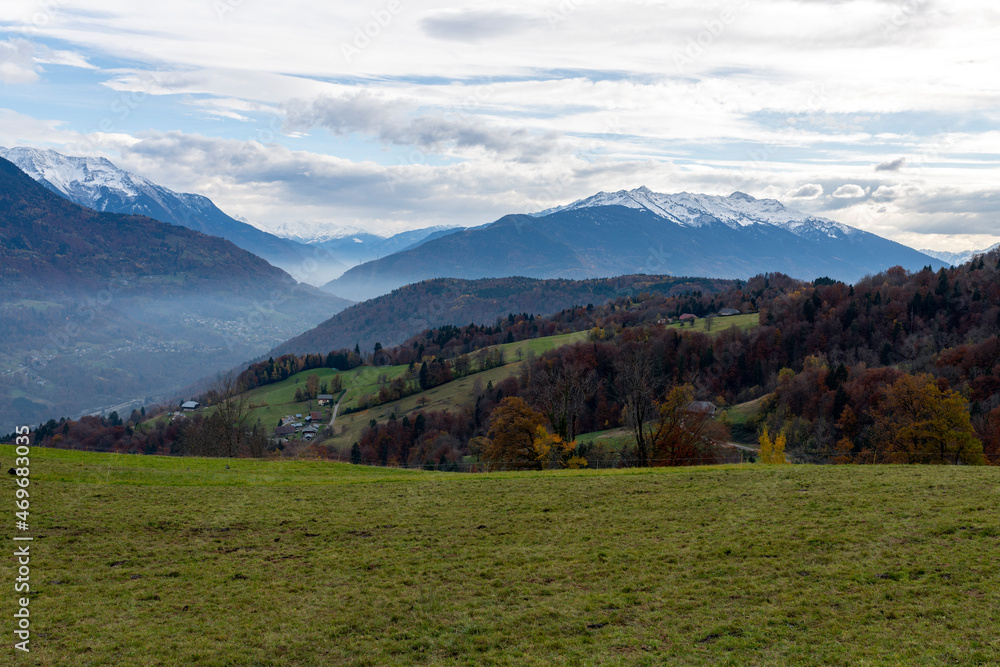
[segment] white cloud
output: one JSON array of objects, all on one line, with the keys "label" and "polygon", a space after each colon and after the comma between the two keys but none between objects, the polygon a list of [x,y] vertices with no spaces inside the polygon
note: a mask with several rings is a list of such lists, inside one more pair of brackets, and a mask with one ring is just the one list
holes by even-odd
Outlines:
[{"label": "white cloud", "polygon": [[865,189],[856,184],[846,184],[839,187],[830,195],[835,198],[854,199],[863,197],[867,194]]},{"label": "white cloud", "polygon": [[0,42],[0,82],[7,84],[14,84],[31,83],[38,80],[41,69],[36,63],[34,56],[35,48],[28,40],[14,39],[4,42]]}]

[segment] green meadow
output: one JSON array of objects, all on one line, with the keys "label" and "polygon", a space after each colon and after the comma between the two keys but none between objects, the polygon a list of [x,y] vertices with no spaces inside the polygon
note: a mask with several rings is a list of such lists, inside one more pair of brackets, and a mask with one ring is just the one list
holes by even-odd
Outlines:
[{"label": "green meadow", "polygon": [[[997,610],[1000,606],[1000,572],[994,563],[1000,542],[1000,471],[990,467],[740,466],[703,468],[465,474],[372,468],[317,461],[195,459],[96,454],[36,448],[31,457],[31,654],[12,657],[7,664],[82,665],[970,665],[1000,663]],[[0,559],[1,614],[12,619],[14,559]],[[13,448],[0,446],[0,459],[10,462]],[[5,475],[4,491],[13,499],[13,479]]]}]

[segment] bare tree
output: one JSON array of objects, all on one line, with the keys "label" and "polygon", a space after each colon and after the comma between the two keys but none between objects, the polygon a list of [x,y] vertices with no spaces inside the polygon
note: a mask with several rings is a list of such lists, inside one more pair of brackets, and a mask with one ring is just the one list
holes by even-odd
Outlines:
[{"label": "bare tree", "polygon": [[648,351],[641,347],[622,348],[615,362],[616,376],[614,386],[618,397],[623,406],[623,414],[625,423],[632,431],[636,441],[636,454],[638,466],[648,466],[650,447],[644,428],[647,421],[653,416],[654,410],[652,402],[653,390],[653,382],[650,356]]},{"label": "bare tree", "polygon": [[542,407],[548,419],[559,435],[569,441],[574,440],[576,433],[576,423],[588,400],[593,396],[599,385],[599,380],[594,370],[586,368],[583,364],[553,359],[545,359],[540,363],[532,383],[525,383],[530,389],[533,401]]}]

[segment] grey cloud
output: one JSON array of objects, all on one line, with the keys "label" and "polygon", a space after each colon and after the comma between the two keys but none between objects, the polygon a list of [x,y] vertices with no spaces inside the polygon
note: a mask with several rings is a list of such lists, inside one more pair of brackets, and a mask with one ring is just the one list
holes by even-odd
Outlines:
[{"label": "grey cloud", "polygon": [[795,198],[812,199],[821,196],[824,191],[823,186],[819,184],[806,184],[788,193],[788,197]]},{"label": "grey cloud", "polygon": [[426,18],[421,23],[424,32],[433,38],[452,41],[473,42],[527,30],[537,24],[537,20],[526,16],[497,11],[470,10],[472,11],[450,12]]},{"label": "grey cloud", "polygon": [[452,223],[468,225],[488,223],[513,210],[510,202],[532,197],[549,204],[544,180],[535,168],[526,173],[510,169],[508,163],[491,159],[450,165],[380,165],[373,162],[358,162],[290,149],[276,144],[263,145],[255,141],[240,141],[171,132],[140,134],[138,143],[116,146],[121,158],[114,161],[124,167],[173,189],[210,196],[225,212],[272,222],[300,219],[310,216],[340,224],[350,220],[373,225],[377,231],[380,219],[405,220],[417,225]]},{"label": "grey cloud", "polygon": [[348,135],[356,132],[374,136],[384,144],[415,147],[428,152],[440,152],[452,149],[480,149],[530,162],[539,160],[557,150],[559,135],[551,132],[540,134],[521,128],[498,127],[477,116],[462,112],[444,111],[436,115],[417,113],[410,104],[397,100],[387,100],[364,91],[341,97],[323,97],[308,101],[293,101],[286,104],[286,130],[303,131],[319,126],[339,135]]},{"label": "grey cloud", "polygon": [[881,163],[875,167],[875,171],[898,171],[906,164],[906,159],[901,157],[893,160]]}]

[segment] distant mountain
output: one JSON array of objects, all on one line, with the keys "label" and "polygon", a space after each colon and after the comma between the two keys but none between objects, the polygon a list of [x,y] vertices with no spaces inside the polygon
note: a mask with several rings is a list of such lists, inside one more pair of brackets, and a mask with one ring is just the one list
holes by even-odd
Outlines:
[{"label": "distant mountain", "polygon": [[659,195],[643,187],[634,190],[605,193],[532,215],[509,215],[483,227],[463,230],[355,267],[323,288],[359,300],[385,293],[402,285],[434,277],[476,278],[521,275],[539,278],[594,278],[640,272],[745,279],[756,274],[775,271],[808,280],[824,275],[851,282],[897,264],[912,269],[943,263],[913,249],[835,221],[795,211],[772,199],[760,199],[738,192],[726,197],[684,193]]},{"label": "distant mountain", "polygon": [[309,238],[300,230],[293,237],[314,249],[319,248],[324,252],[336,257],[349,266],[353,266],[384,257],[399,251],[419,246],[426,242],[452,233],[462,228],[436,226],[427,228],[402,232],[388,237],[356,230],[322,234]]},{"label": "distant mountain", "polygon": [[313,287],[298,283],[285,272],[228,241],[142,216],[95,212],[52,193],[8,161],[0,158],[0,431],[9,432],[12,426],[122,404],[141,403],[146,396],[162,396],[199,378],[252,357],[330,317],[350,303]]},{"label": "distant mountain", "polygon": [[952,266],[957,266],[967,262],[976,256],[983,255],[1000,248],[1000,242],[987,248],[980,250],[970,250],[958,252],[937,251],[923,248],[920,252],[940,260]]},{"label": "distant mountain", "polygon": [[145,215],[160,221],[182,226],[226,239],[292,274],[301,281],[320,285],[349,268],[330,252],[276,236],[228,216],[205,196],[174,192],[141,176],[122,170],[105,158],[68,157],[54,151],[19,147],[11,149],[0,148],[0,156],[12,162],[45,187],[77,204],[102,212]]},{"label": "distant mountain", "polygon": [[376,342],[386,347],[401,343],[426,329],[444,325],[491,324],[499,317],[525,312],[535,315],[547,315],[572,306],[599,305],[619,296],[632,296],[640,293],[675,294],[686,292],[717,293],[734,287],[733,281],[714,279],[632,275],[619,277],[577,281],[562,279],[543,280],[521,277],[473,280],[435,279],[405,286],[388,294],[350,307],[308,331],[274,348],[268,355],[320,353],[359,345],[363,351],[371,352]]}]

